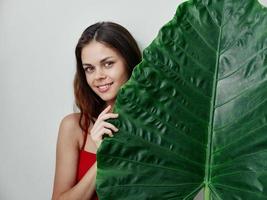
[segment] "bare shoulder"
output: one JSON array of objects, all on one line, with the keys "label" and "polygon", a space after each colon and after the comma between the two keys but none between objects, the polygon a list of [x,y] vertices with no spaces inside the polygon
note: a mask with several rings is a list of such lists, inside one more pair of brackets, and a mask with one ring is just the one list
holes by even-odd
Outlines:
[{"label": "bare shoulder", "polygon": [[82,130],[79,125],[79,121],[80,113],[72,113],[70,114],[69,114],[64,117],[63,118],[60,123],[58,136],[59,138],[59,140],[69,141],[71,142],[75,145],[79,144],[80,139],[81,141],[82,134]]},{"label": "bare shoulder", "polygon": [[73,113],[69,114],[62,118],[64,119],[61,120],[60,127],[62,128],[70,130],[76,130],[77,128],[78,126],[79,128],[79,121],[80,113]]}]

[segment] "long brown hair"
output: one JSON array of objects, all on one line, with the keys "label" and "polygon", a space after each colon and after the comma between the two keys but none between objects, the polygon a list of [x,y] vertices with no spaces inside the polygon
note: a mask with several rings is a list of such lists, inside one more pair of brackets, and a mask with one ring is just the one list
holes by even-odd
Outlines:
[{"label": "long brown hair", "polygon": [[97,95],[93,91],[89,86],[87,82],[84,70],[82,65],[81,54],[83,48],[93,40],[100,42],[110,47],[119,53],[125,59],[128,75],[129,78],[133,69],[141,60],[142,56],[139,48],[135,40],[128,30],[122,26],[113,22],[99,22],[92,25],[85,29],[77,43],[75,51],[76,59],[76,71],[73,83],[74,85],[75,104],[79,109],[81,113],[79,121],[79,125],[82,130],[86,131],[87,127],[89,127],[89,122],[91,121],[95,122],[93,118],[97,118],[104,108],[105,102]]}]

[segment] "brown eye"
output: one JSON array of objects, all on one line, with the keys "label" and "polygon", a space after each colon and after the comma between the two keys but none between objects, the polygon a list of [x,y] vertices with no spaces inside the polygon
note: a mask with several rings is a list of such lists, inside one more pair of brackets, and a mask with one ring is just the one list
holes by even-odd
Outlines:
[{"label": "brown eye", "polygon": [[90,73],[94,71],[94,67],[90,66],[89,66],[85,68],[84,67],[85,72],[89,72]]},{"label": "brown eye", "polygon": [[111,62],[107,62],[103,65],[108,68],[111,67],[113,67],[111,66],[115,63],[113,62],[109,61]]}]

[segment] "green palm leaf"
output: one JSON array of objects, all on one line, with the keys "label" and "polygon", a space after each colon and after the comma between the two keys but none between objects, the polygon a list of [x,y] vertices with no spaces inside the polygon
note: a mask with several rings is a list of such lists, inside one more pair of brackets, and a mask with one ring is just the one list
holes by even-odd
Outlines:
[{"label": "green palm leaf", "polygon": [[101,200],[174,199],[193,199],[201,188],[205,188],[205,199],[241,200],[246,199],[267,199],[267,9],[262,6],[255,0],[191,0],[180,5],[173,19],[162,27],[157,37],[143,52],[143,60],[135,69],[131,78],[121,89],[117,97],[114,112],[119,113],[119,119],[109,120],[118,127],[119,131],[114,138],[106,138],[99,149],[97,157],[98,166],[97,183],[97,192]]}]

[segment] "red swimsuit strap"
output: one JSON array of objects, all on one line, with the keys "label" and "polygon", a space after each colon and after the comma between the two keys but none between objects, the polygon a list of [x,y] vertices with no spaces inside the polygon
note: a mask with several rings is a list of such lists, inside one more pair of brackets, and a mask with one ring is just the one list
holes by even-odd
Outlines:
[{"label": "red swimsuit strap", "polygon": [[88,134],[89,122],[88,118],[85,114],[85,125],[86,131],[84,133],[84,140],[82,148],[82,150],[84,150],[87,138]]}]

